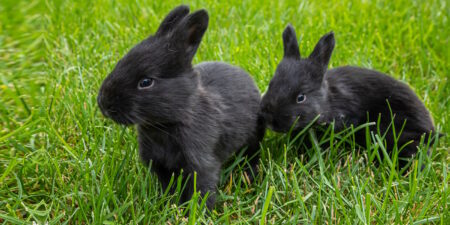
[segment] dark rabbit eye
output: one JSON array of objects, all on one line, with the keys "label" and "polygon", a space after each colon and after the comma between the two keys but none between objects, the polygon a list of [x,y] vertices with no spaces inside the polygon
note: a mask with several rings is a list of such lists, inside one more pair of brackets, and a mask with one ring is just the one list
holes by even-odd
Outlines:
[{"label": "dark rabbit eye", "polygon": [[143,89],[151,87],[153,84],[153,79],[149,78],[145,78],[141,80],[140,80],[138,85],[138,89]]},{"label": "dark rabbit eye", "polygon": [[297,96],[297,103],[302,103],[306,100],[306,96],[303,94],[301,94]]}]

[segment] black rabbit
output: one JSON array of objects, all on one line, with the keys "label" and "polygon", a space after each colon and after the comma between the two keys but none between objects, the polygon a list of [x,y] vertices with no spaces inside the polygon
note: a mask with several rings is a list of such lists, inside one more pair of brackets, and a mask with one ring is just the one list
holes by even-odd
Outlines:
[{"label": "black rabbit", "polygon": [[[335,130],[341,130],[352,125],[357,126],[369,121],[377,122],[379,114],[381,118],[379,126],[382,134],[388,130],[386,137],[387,148],[392,149],[395,140],[389,127],[392,121],[390,108],[394,116],[393,123],[397,132],[402,128],[404,122],[406,121],[404,129],[397,143],[399,147],[412,141],[399,153],[399,157],[408,158],[415,154],[422,135],[425,135],[425,141],[435,129],[430,114],[424,105],[412,90],[406,84],[384,74],[376,71],[355,67],[347,66],[326,70],[335,44],[334,35],[332,31],[321,38],[308,58],[301,58],[295,32],[292,26],[288,25],[283,32],[284,56],[277,68],[274,76],[270,82],[268,89],[261,102],[262,113],[268,126],[275,131],[282,132],[287,132],[299,117],[293,128],[295,132],[303,128],[319,115],[316,124],[326,124],[335,121]],[[365,145],[365,132],[358,132],[356,136],[356,142],[361,145]],[[400,168],[408,161],[400,160]],[[370,131],[376,131],[376,126],[372,126]]]},{"label": "black rabbit", "polygon": [[[162,22],[156,33],[135,46],[119,61],[113,71],[106,77],[99,91],[98,104],[103,114],[120,124],[137,125],[140,156],[147,165],[152,160],[152,166],[164,188],[168,186],[172,174],[179,175],[182,169],[187,186],[181,197],[182,202],[189,200],[193,192],[193,172],[197,173],[197,188],[203,195],[209,192],[207,203],[208,208],[212,209],[215,199],[215,192],[222,164],[236,151],[248,145],[246,155],[253,156],[258,150],[260,141],[264,134],[265,127],[259,114],[260,94],[251,77],[243,69],[219,62],[204,62],[193,67],[191,63],[208,25],[209,18],[206,10],[198,10],[190,15],[188,6],[181,5],[172,10]],[[253,157],[250,163],[254,170],[259,159]]]}]

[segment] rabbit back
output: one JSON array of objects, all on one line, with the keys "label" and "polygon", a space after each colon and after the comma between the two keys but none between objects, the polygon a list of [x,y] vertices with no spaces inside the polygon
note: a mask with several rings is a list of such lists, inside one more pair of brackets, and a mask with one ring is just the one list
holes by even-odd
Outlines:
[{"label": "rabbit back", "polygon": [[[399,140],[399,144],[403,144],[411,140],[418,144],[422,135],[426,134],[426,141],[429,133],[435,131],[431,115],[423,103],[411,88],[406,84],[378,71],[355,67],[348,66],[331,69],[325,74],[329,92],[330,104],[330,110],[338,121],[337,126],[344,123],[347,127],[351,124],[356,125],[362,124],[368,121],[377,122],[380,115],[380,122],[378,126],[382,134],[391,127],[392,120],[397,133],[401,130],[404,124],[404,128]],[[391,132],[386,137],[388,147],[392,147],[394,141],[392,131],[388,131]],[[377,126],[372,126],[372,130],[376,130]],[[411,149],[412,153],[415,153],[416,149]],[[338,117],[344,114],[346,118]]]}]

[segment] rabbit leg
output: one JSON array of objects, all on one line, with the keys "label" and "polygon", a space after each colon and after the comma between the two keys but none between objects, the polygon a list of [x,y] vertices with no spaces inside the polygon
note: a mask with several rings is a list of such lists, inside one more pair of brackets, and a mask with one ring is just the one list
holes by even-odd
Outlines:
[{"label": "rabbit leg", "polygon": [[[214,206],[216,195],[216,186],[219,180],[220,166],[216,168],[209,168],[207,169],[199,168],[195,170],[196,176],[196,191],[201,193],[200,194],[202,198],[198,200],[200,203],[208,192],[208,196],[206,202],[206,206],[210,211]],[[194,191],[194,173],[190,172],[188,176],[183,179],[186,181],[186,186],[181,196],[180,202],[182,203],[188,201],[192,198]]]},{"label": "rabbit leg", "polygon": [[216,189],[219,179],[220,166],[218,167],[212,168],[208,168],[208,170],[200,171],[198,172],[197,179],[197,187],[201,194],[202,198],[208,193],[208,196],[206,202],[207,207],[210,211],[214,206],[214,205],[216,197]]},{"label": "rabbit leg", "polygon": [[245,154],[247,157],[249,165],[250,166],[245,169],[245,172],[250,182],[253,182],[254,178],[257,176],[258,172],[258,165],[260,156],[259,155],[259,141],[257,144],[253,143],[248,145],[247,150],[246,148]]},{"label": "rabbit leg", "polygon": [[265,132],[265,125],[262,117],[259,117],[256,132],[254,136],[249,139],[247,148],[245,152],[245,154],[247,157],[249,164],[249,166],[245,171],[251,183],[254,179],[257,175],[258,173],[258,169],[257,167],[259,162],[260,154],[259,156],[260,143],[264,136]]},{"label": "rabbit leg", "polygon": [[152,168],[152,170],[156,173],[164,191],[167,189],[170,182],[171,178],[173,174],[173,171],[167,169],[163,166],[157,163],[153,163]]},{"label": "rabbit leg", "polygon": [[[424,146],[426,146],[429,137],[429,133],[425,133],[421,134],[417,132],[409,132],[402,134],[400,139],[398,142],[400,147],[407,143],[412,141],[413,142],[408,144],[399,152],[399,168],[402,168],[407,165],[411,158],[413,158],[415,155],[419,150],[419,148],[422,136],[425,135],[424,138]],[[428,149],[427,153],[429,156],[430,152]]]}]

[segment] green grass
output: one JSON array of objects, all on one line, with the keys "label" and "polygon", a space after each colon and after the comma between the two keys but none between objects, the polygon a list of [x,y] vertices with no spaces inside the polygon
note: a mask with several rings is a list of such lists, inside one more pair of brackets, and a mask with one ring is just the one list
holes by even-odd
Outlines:
[{"label": "green grass", "polygon": [[[194,201],[178,208],[174,203],[177,195],[171,196],[162,190],[156,178],[139,162],[135,129],[117,126],[102,116],[95,102],[99,85],[121,56],[135,44],[155,31],[164,15],[177,5],[179,1],[80,1],[0,0],[0,223],[15,224],[38,222],[78,224],[164,224],[193,223],[197,221],[225,224],[237,223],[346,224],[448,224],[450,217],[449,169],[450,89],[448,83],[450,68],[449,36],[449,0],[414,1],[405,0],[369,1],[244,1],[191,1],[191,9],[206,8],[210,14],[210,25],[194,61],[218,60],[238,65],[252,74],[260,89],[264,91],[282,55],[281,32],[289,21],[297,29],[302,54],[307,55],[321,35],[331,30],[335,32],[337,42],[330,67],[350,64],[380,70],[409,83],[431,111],[436,125],[447,137],[441,138],[438,144],[430,143],[433,153],[430,158],[420,153],[414,161],[408,176],[402,176],[392,169],[396,159],[385,160],[375,167],[379,149],[382,155],[382,141],[376,135],[370,149],[360,149],[348,142],[352,138],[330,133],[322,141],[343,142],[326,150],[318,148],[320,141],[312,131],[305,131],[295,143],[284,135],[268,132],[262,144],[261,173],[250,186],[243,177],[242,158],[238,156],[224,168],[215,210],[208,216],[203,206]],[[317,144],[309,149],[298,149],[306,138]],[[416,170],[423,164],[427,166],[422,170]],[[179,185],[174,177],[174,185]]]}]

